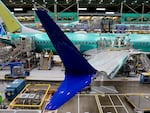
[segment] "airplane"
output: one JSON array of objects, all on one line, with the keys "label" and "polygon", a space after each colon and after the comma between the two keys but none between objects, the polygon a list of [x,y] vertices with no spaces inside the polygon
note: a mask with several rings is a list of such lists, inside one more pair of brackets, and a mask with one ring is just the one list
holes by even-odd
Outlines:
[{"label": "airplane", "polygon": [[[51,50],[55,52],[55,50],[51,42],[48,37],[47,33],[46,33],[36,30],[26,27],[17,20],[15,16],[11,14],[10,10],[6,7],[2,1],[0,1],[0,16],[2,19],[5,26],[4,27],[8,33],[5,35],[9,38],[8,39],[0,37],[0,42],[5,43],[9,45],[15,46],[14,43],[14,41],[19,39],[23,37],[24,38],[32,38],[35,42],[36,50],[34,51],[38,52],[42,52],[44,50]],[[81,52],[85,51],[89,49],[92,49],[97,47],[96,44],[96,40],[99,39],[99,35],[95,36],[95,34],[89,34],[88,36],[85,35],[81,33],[82,34],[70,33],[66,33],[66,34],[75,45],[79,47],[80,45],[80,50]],[[88,38],[89,35],[90,35],[91,38]],[[81,38],[78,38],[79,37]],[[96,38],[93,38],[94,37]]]},{"label": "airplane", "polygon": [[[65,78],[64,80],[56,92],[53,96],[51,100],[47,105],[45,109],[48,110],[54,110],[58,108],[74,96],[77,92],[81,91],[84,87],[88,86],[95,77],[97,73],[97,69],[94,68],[82,55],[74,45],[75,44],[72,43],[77,42],[77,43],[81,41],[86,49],[87,50],[92,48],[97,47],[96,43],[100,38],[101,37],[106,38],[106,40],[115,39],[117,35],[118,36],[122,36],[122,34],[118,35],[114,34],[99,34],[93,33],[92,36],[89,33],[85,34],[79,34],[79,35],[74,33],[68,34],[67,32],[66,36],[57,25],[44,10],[36,10],[36,12],[42,23],[47,33],[48,34],[44,33],[31,29],[27,28],[23,26],[12,16],[8,10],[0,0],[0,10],[1,8],[0,16],[2,16],[2,18],[7,27],[7,30],[12,33],[9,35],[11,39],[8,40],[7,43],[13,45],[11,42],[13,40],[21,37],[24,36],[32,38],[35,38],[37,51],[41,49],[45,49],[51,46],[56,49],[57,52],[65,66]],[[133,47],[137,49],[139,49],[143,51],[150,51],[150,46],[149,35],[135,34],[131,35],[130,33],[129,37]],[[45,46],[40,45],[38,41],[41,41]],[[20,34],[18,33],[13,33],[17,31],[20,30]],[[0,40],[4,41],[7,39],[2,39]],[[45,42],[48,41],[49,43]],[[89,47],[88,49],[86,48]]]},{"label": "airplane", "polygon": [[[35,11],[41,22],[50,39],[54,46],[64,65],[65,69],[65,76],[64,80],[59,87],[50,100],[50,102],[46,105],[45,110],[56,110],[73,97],[76,93],[80,92],[80,91],[91,83],[93,79],[97,76],[98,70],[89,63],[83,56],[69,39],[67,36],[59,27],[51,18],[45,10],[41,8],[37,8]],[[127,53],[121,63],[122,64],[115,67],[118,72],[118,66],[121,66],[125,61],[130,53]],[[137,39],[139,42],[142,41],[142,44],[144,42],[140,37],[136,37],[134,38],[139,38],[141,39]],[[150,46],[150,42],[149,40],[146,46]],[[121,55],[121,51],[119,55],[120,57]],[[96,64],[98,61],[97,59]],[[112,64],[111,67],[113,67]]]},{"label": "airplane", "polygon": [[[41,52],[44,50],[51,50],[55,53],[56,51],[48,37],[47,33],[42,32],[37,30],[26,27],[19,22],[14,15],[12,15],[9,9],[4,5],[2,1],[0,1],[0,7],[1,11],[0,12],[0,16],[2,19],[5,26],[3,27],[5,28],[7,32],[6,36],[0,38],[0,42],[10,45],[15,47],[15,41],[20,39],[21,38],[32,38],[35,42],[35,52]],[[117,38],[115,37],[123,37],[130,38],[130,42],[133,48],[138,50],[146,52],[150,52],[150,39],[149,41],[150,34],[120,34],[114,33],[116,34],[104,33],[80,33],[82,32],[74,33],[67,33],[69,32],[65,33],[67,36],[73,43],[82,53],[91,49],[93,49],[98,48],[98,44],[97,46],[98,41],[101,41],[101,39],[106,39],[108,42],[113,41]],[[109,44],[108,46],[110,46]]]}]

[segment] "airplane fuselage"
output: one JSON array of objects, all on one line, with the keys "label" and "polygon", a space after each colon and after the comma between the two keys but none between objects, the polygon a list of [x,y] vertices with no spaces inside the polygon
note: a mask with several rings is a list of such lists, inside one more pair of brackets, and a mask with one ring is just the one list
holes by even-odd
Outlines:
[{"label": "airplane fuselage", "polygon": [[[113,34],[107,33],[103,34],[93,33],[67,33],[69,32],[65,33],[67,36],[72,42],[80,51],[81,52],[87,51],[88,50],[93,49],[98,47],[97,42],[105,39],[108,43],[109,41],[109,45],[106,46],[111,46],[112,41],[113,41],[118,37],[120,38],[125,37],[130,39],[130,43],[132,47],[132,48],[140,50],[146,52],[150,52],[150,35],[148,34],[128,34],[130,35],[122,34]],[[35,42],[35,44],[36,52],[40,52],[44,50],[51,50],[55,52],[56,52],[54,47],[53,46],[53,45],[49,39],[47,34],[45,33],[29,33],[31,34],[25,33],[13,33],[8,35],[11,41],[1,40],[1,42],[6,43],[12,45],[14,41],[21,38],[22,37],[28,38],[32,38]]]},{"label": "airplane fuselage", "polygon": [[[55,52],[55,50],[51,42],[46,33],[38,33],[34,34],[36,33],[31,34],[31,33],[29,34],[25,33],[27,34],[20,33],[22,34],[18,33],[14,33],[16,34],[9,34],[9,37],[11,41],[9,42],[5,40],[0,40],[4,43],[6,43],[10,45],[13,45],[13,42],[19,39],[24,37],[25,38],[31,38],[35,41],[36,51],[39,52],[43,51],[44,50],[51,50]],[[86,51],[87,50],[97,48],[97,47],[96,43],[98,39],[99,39],[98,34],[93,33],[84,35],[86,34],[70,33],[66,33],[66,34],[75,46],[82,52]]]}]

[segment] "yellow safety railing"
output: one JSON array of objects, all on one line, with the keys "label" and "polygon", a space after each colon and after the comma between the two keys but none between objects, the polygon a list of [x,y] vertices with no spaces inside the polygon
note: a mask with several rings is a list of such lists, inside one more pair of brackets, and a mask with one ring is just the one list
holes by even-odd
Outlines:
[{"label": "yellow safety railing", "polygon": [[[28,109],[42,109],[43,106],[47,95],[49,94],[49,92],[51,85],[49,84],[27,84],[25,88],[20,92],[21,93],[17,95],[9,105],[9,107],[13,109],[14,108],[20,108],[23,109],[21,108]],[[44,89],[44,92],[41,99],[39,104],[35,105],[31,104],[17,104],[16,101],[21,98],[19,98],[21,94],[26,93],[28,91],[34,91],[32,92],[28,92],[29,95],[30,93],[33,94],[33,92],[36,93],[36,91],[41,91],[39,90],[43,91]]]}]

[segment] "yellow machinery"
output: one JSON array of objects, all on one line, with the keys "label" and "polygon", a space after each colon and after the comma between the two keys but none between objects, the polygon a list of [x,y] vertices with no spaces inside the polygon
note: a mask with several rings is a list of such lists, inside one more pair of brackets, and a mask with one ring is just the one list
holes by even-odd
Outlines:
[{"label": "yellow machinery", "polygon": [[26,86],[21,92],[9,105],[10,108],[15,109],[42,109],[46,102],[44,101],[47,100],[49,97],[48,96],[51,85],[49,84],[27,84]]},{"label": "yellow machinery", "polygon": [[150,69],[148,72],[142,73],[141,72],[140,81],[142,83],[150,83]]}]

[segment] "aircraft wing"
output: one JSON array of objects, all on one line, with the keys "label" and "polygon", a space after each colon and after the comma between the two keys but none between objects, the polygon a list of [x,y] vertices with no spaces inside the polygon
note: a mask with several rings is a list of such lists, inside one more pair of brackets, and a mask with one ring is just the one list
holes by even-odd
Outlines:
[{"label": "aircraft wing", "polygon": [[139,54],[148,54],[149,56],[150,52],[146,52],[139,50],[134,49],[130,49],[130,54],[134,55]]},{"label": "aircraft wing", "polygon": [[92,56],[88,61],[92,66],[100,72],[105,72],[106,74],[109,78],[113,78],[117,73],[122,66],[126,61],[128,58],[130,54],[130,51],[126,50],[115,51],[105,50],[107,51],[102,51]]},{"label": "aircraft wing", "polygon": [[[92,49],[94,50],[90,50],[84,53],[84,54],[89,55],[91,56],[88,58],[88,62],[98,71],[101,72],[105,72],[105,73],[108,77],[112,79],[112,77],[113,79],[119,70],[125,63],[129,57],[129,56],[141,54],[147,55],[145,54],[150,54],[150,52],[144,52],[137,50],[133,49],[127,50],[117,50],[119,51],[111,50],[100,50]],[[146,64],[147,61],[144,60],[143,62],[146,62],[144,63],[146,66],[147,62]],[[147,67],[149,68],[150,66],[148,63]]]},{"label": "aircraft wing", "polygon": [[49,37],[55,48],[63,63],[65,67],[65,79],[55,93],[50,101],[47,105],[45,109],[48,110],[54,110],[58,108],[70,99],[78,92],[79,92],[85,87],[90,84],[92,79],[95,75],[97,71],[92,67],[82,55],[73,44],[67,37],[64,33],[58,26],[50,17],[47,13],[47,12],[42,9],[38,9],[37,8],[36,13],[39,18]]}]

